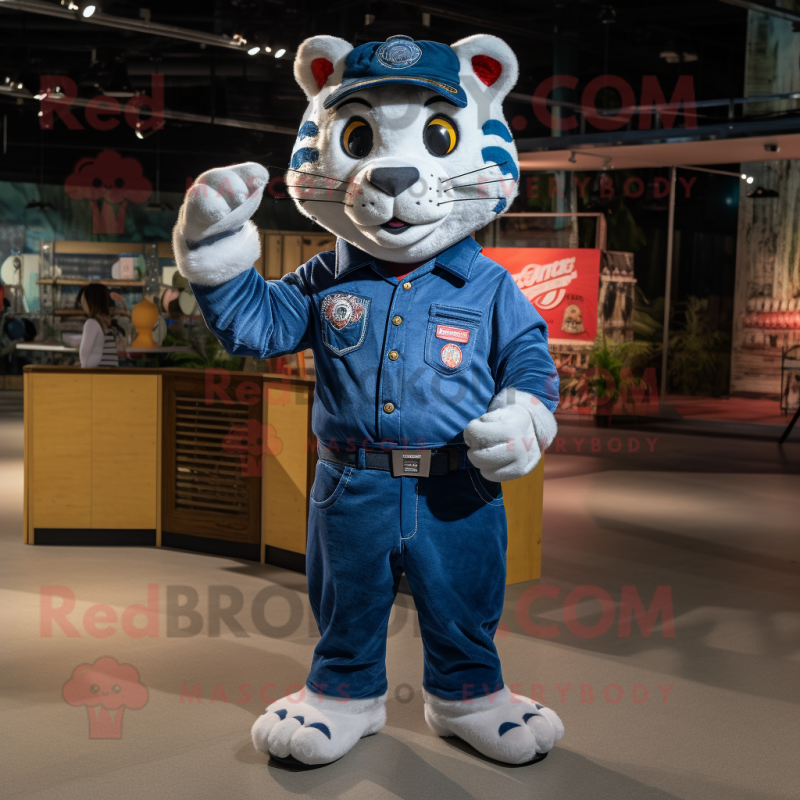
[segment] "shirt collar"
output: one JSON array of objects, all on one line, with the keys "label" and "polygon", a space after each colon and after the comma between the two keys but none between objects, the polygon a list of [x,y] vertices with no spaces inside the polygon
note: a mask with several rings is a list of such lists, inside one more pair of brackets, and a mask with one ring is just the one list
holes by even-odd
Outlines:
[{"label": "shirt collar", "polygon": [[[435,256],[435,265],[443,268],[465,281],[469,280],[473,265],[482,248],[472,237],[468,236]],[[361,267],[374,264],[374,258],[345,240],[338,237],[336,246],[335,276],[337,280],[347,273]]]}]

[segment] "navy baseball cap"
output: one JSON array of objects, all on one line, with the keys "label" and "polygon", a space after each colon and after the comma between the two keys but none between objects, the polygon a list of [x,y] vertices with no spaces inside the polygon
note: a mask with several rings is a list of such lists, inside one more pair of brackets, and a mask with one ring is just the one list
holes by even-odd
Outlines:
[{"label": "navy baseball cap", "polygon": [[457,55],[448,45],[430,41],[414,41],[410,36],[396,35],[383,42],[371,42],[353,49],[346,57],[342,83],[323,103],[327,109],[345,97],[363,88],[394,84],[418,85],[430,89],[461,108],[467,106],[467,97],[460,84],[459,75],[460,63]]}]

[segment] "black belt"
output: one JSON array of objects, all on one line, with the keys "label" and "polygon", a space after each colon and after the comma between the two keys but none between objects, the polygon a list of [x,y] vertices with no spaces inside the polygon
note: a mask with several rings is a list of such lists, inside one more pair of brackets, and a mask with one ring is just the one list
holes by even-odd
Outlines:
[{"label": "black belt", "polygon": [[320,459],[344,466],[358,467],[363,454],[363,468],[391,472],[394,477],[406,476],[417,477],[439,476],[454,471],[472,466],[467,457],[465,449],[457,446],[450,446],[438,449],[416,450],[395,449],[387,452],[375,452],[366,450],[353,452],[337,452],[320,443],[318,449]]}]

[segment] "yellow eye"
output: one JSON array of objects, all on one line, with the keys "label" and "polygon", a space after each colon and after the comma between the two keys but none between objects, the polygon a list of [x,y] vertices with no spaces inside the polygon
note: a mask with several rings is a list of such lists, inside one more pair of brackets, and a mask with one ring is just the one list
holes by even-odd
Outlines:
[{"label": "yellow eye", "polygon": [[458,137],[455,125],[449,118],[442,116],[436,116],[427,123],[424,134],[424,141],[431,153],[437,156],[445,156],[451,153],[456,146]]},{"label": "yellow eye", "polygon": [[373,138],[372,130],[368,124],[360,119],[354,118],[346,125],[342,139],[342,146],[345,152],[353,158],[362,159],[372,150]]}]

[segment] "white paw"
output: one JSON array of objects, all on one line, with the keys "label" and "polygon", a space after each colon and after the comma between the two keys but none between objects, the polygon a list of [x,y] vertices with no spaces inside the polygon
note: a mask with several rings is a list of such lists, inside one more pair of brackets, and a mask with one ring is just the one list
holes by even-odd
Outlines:
[{"label": "white paw", "polygon": [[486,756],[505,763],[522,764],[533,760],[537,754],[547,753],[564,734],[564,726],[557,714],[552,710],[510,691],[507,686],[501,691],[489,696],[476,698],[471,702],[448,701],[437,698],[425,692],[425,718],[432,730],[439,736],[454,735],[462,739]]},{"label": "white paw", "polygon": [[468,458],[486,480],[498,482],[511,480],[524,476],[533,470],[540,460],[542,451],[550,445],[556,434],[557,428],[554,416],[537,397],[510,387],[501,391],[491,402],[487,413],[469,423],[464,432],[464,439],[468,447]]},{"label": "white paw", "polygon": [[173,248],[180,272],[192,282],[205,285],[218,285],[249,269],[260,253],[258,232],[249,220],[260,204],[269,176],[265,168],[255,163],[246,163],[235,166],[213,169],[201,175],[187,193],[173,232]]},{"label": "white paw", "polygon": [[376,698],[342,701],[338,699],[314,694],[302,691],[272,703],[253,725],[251,733],[255,748],[262,753],[268,753],[280,759],[292,757],[307,765],[326,764],[341,758],[363,737],[377,732],[384,726],[386,718],[385,705],[386,695]]}]

